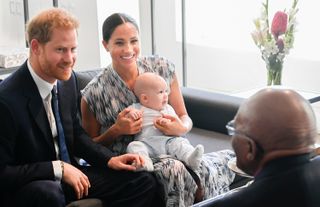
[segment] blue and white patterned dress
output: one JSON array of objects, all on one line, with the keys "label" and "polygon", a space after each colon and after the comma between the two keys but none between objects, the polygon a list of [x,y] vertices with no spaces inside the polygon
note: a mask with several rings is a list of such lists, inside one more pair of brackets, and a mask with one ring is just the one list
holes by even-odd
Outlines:
[{"label": "blue and white patterned dress", "polygon": [[[83,89],[82,94],[90,109],[94,114],[97,120],[102,125],[101,133],[113,125],[115,122],[119,113],[133,103],[138,101],[135,95],[127,86],[110,64],[103,72],[98,75]],[[167,206],[178,206],[180,207],[193,205],[197,186],[193,178],[190,173],[183,164],[179,161],[169,157],[161,157],[154,162],[155,174],[163,186],[164,193]],[[221,194],[229,190],[229,185],[233,180],[235,175],[227,168],[227,162],[234,157],[234,153],[229,150],[220,151],[204,154],[200,169],[196,174],[199,178],[205,192],[205,199]],[[150,56],[148,57],[142,57],[137,60],[139,74],[146,72],[153,72],[163,77],[169,86],[172,81],[175,72],[173,63],[162,57],[156,56]],[[115,141],[109,148],[117,154],[125,154],[128,143],[133,140],[133,136],[122,136]]]}]

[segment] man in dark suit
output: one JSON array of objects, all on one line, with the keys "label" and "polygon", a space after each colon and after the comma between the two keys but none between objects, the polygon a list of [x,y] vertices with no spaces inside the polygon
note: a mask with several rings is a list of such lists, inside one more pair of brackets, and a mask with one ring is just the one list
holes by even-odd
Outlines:
[{"label": "man in dark suit", "polygon": [[238,167],[248,174],[254,176],[254,181],[248,186],[222,196],[213,199],[205,204],[200,206],[212,206],[263,207],[275,207],[279,206],[302,207],[313,207],[320,206],[320,157],[315,155],[315,145],[317,134],[315,115],[308,101],[292,90],[278,89],[265,89],[260,91],[243,103],[237,113],[234,120],[227,125],[229,132],[233,136],[232,145],[236,154]]},{"label": "man in dark suit", "polygon": [[[0,87],[0,163],[1,203],[5,200],[9,201],[11,206],[43,206],[62,207],[67,202],[78,199],[94,197],[103,200],[109,206],[149,206],[154,198],[156,187],[156,181],[150,173],[142,172],[132,172],[144,162],[141,157],[131,154],[116,156],[106,148],[93,142],[86,134],[80,125],[77,105],[78,101],[76,80],[72,70],[76,57],[78,21],[64,10],[55,8],[42,12],[30,21],[27,28],[28,40],[30,47],[30,57],[16,72],[1,82]],[[49,101],[56,95],[51,95],[52,87],[58,87],[58,109],[50,108],[56,103]],[[83,158],[92,166],[79,166],[74,156]],[[60,149],[67,148],[65,152]],[[60,139],[61,134],[65,139]],[[66,155],[67,159],[61,158]]]}]

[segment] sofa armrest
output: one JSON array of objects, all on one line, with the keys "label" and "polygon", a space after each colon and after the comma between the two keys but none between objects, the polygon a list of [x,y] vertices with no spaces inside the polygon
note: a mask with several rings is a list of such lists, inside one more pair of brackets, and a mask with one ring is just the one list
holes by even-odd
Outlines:
[{"label": "sofa armrest", "polygon": [[229,121],[233,119],[240,105],[244,100],[244,99],[224,94],[186,87],[181,88],[182,93],[188,113],[193,122],[194,126],[199,128],[227,134],[225,126]]}]

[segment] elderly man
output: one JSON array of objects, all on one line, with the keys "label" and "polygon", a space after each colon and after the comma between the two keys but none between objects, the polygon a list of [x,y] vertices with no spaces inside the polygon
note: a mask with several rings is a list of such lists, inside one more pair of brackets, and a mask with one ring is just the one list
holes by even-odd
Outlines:
[{"label": "elderly man", "polygon": [[212,200],[212,202],[207,202],[205,206],[235,206],[240,207],[273,206],[297,206],[302,207],[320,206],[320,158],[314,155],[314,147],[317,134],[315,116],[309,102],[292,90],[270,89],[264,89],[254,95],[242,104],[236,115],[234,120],[227,125],[228,130],[233,137],[232,141],[232,145],[235,151],[237,159],[237,166],[246,173],[254,176],[254,182],[250,185],[235,192]]}]

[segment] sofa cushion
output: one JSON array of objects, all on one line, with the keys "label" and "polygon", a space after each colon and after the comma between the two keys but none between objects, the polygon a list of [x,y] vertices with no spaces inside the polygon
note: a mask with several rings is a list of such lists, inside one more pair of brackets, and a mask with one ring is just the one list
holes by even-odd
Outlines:
[{"label": "sofa cushion", "polygon": [[203,129],[197,127],[193,127],[191,131],[187,133],[186,137],[194,147],[198,144],[202,144],[204,147],[204,152],[206,153],[227,149],[232,149],[231,144],[231,140],[230,136],[225,134]]}]

